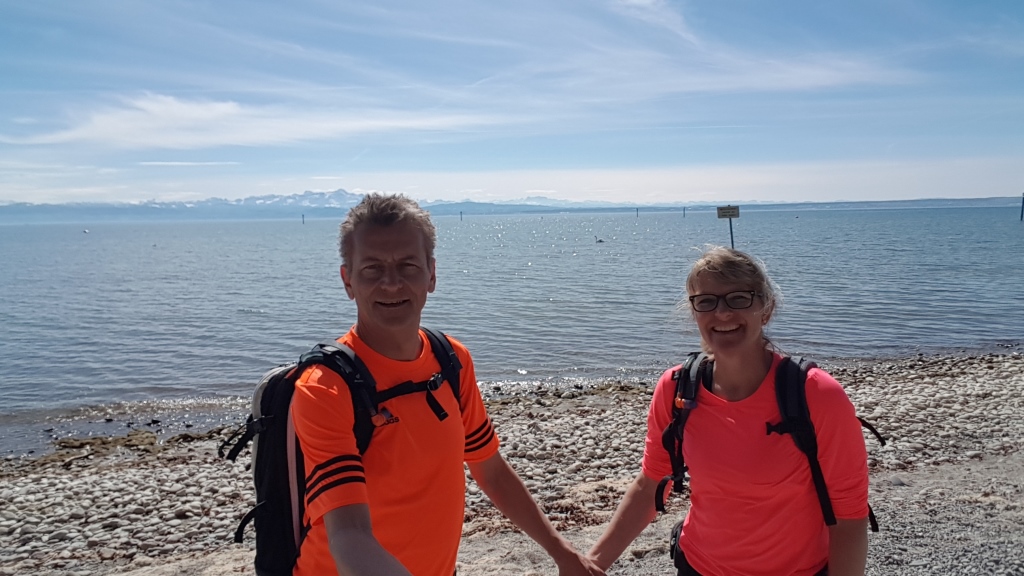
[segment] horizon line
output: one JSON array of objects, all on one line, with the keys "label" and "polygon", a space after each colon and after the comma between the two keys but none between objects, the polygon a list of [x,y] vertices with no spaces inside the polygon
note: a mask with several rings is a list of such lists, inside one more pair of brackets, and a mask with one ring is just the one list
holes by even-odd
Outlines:
[{"label": "horizon line", "polygon": [[[559,208],[642,208],[697,207],[794,205],[811,204],[852,204],[942,201],[977,201],[1015,199],[1017,196],[987,196],[985,197],[932,197],[861,200],[810,200],[788,201],[784,200],[732,201],[713,202],[699,201],[656,203],[639,204],[635,203],[620,203],[598,200],[590,201],[570,200],[548,197],[532,197],[554,202],[565,203],[570,205],[555,205],[527,202],[527,198],[491,202],[468,199],[458,200],[434,200],[412,199],[423,206],[440,206],[456,204],[473,204],[503,206],[521,206]],[[233,200],[214,196],[197,200],[175,200],[167,201],[154,199],[137,201],[113,202],[80,202],[38,203],[0,200],[0,208],[15,206],[46,207],[75,206],[84,206],[124,208],[158,205],[182,205],[197,204],[217,200],[230,204],[241,205],[246,199],[271,197],[286,198],[303,194],[275,195],[253,196]],[[365,196],[365,193],[356,193],[340,189],[333,191],[316,191],[322,193],[342,192],[356,196]],[[307,206],[311,208],[350,208],[342,206]],[[302,207],[292,206],[270,205],[265,207]]]}]

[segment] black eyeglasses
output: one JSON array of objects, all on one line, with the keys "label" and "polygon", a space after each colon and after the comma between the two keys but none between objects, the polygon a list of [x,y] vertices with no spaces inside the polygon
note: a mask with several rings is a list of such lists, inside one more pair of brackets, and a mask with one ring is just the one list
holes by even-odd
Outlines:
[{"label": "black eyeglasses", "polygon": [[723,300],[729,308],[736,310],[746,309],[752,306],[755,296],[760,296],[760,292],[752,291],[734,291],[721,296],[713,294],[702,294],[690,296],[689,300],[693,309],[698,312],[710,312],[717,309],[719,301]]}]

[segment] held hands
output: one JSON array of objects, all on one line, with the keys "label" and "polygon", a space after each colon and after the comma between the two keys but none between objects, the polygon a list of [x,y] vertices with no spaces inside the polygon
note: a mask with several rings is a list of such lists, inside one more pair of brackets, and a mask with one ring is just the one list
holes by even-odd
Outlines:
[{"label": "held hands", "polygon": [[605,571],[598,567],[596,563],[589,557],[579,552],[574,549],[570,548],[566,553],[555,558],[559,576],[605,576]]}]

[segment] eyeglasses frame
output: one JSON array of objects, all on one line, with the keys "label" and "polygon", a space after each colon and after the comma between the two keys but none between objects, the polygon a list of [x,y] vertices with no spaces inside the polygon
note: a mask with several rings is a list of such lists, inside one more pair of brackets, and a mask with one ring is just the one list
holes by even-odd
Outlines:
[{"label": "eyeglasses frame", "polygon": [[[753,307],[754,297],[763,297],[762,293],[755,290],[737,290],[722,295],[714,294],[698,294],[687,297],[692,309],[696,312],[702,313],[713,312],[717,310],[720,302],[724,302],[729,309],[736,310],[745,310]],[[729,304],[727,300],[729,296],[738,293],[750,294],[751,298],[749,305],[741,307],[735,307]],[[715,301],[714,306],[706,310],[698,310],[695,306],[694,299],[706,296],[715,296]]]}]

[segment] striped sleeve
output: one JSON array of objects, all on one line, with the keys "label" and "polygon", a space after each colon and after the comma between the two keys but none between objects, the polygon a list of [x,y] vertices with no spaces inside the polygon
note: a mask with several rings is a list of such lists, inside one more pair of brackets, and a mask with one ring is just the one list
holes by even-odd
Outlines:
[{"label": "striped sleeve", "polygon": [[466,462],[480,462],[489,458],[498,452],[499,444],[498,436],[486,411],[477,382],[472,360],[467,350],[455,340],[451,339],[454,347],[463,366],[460,378],[460,404],[462,408],[462,417],[465,434],[465,445],[464,458]]},{"label": "striped sleeve", "polygon": [[494,440],[495,432],[489,416],[482,424],[466,436],[465,447],[465,451],[468,460],[469,455],[486,447]]},{"label": "striped sleeve", "polygon": [[353,432],[354,414],[349,388],[339,376],[330,370],[312,367],[297,381],[291,411],[294,427],[302,449],[306,474],[305,483],[305,503],[309,524],[315,523],[329,511],[342,506],[368,502],[364,470]]},{"label": "striped sleeve", "polygon": [[349,454],[336,457],[316,465],[305,479],[306,506],[308,507],[322,494],[336,487],[353,482],[365,483],[365,476],[361,456]]}]

